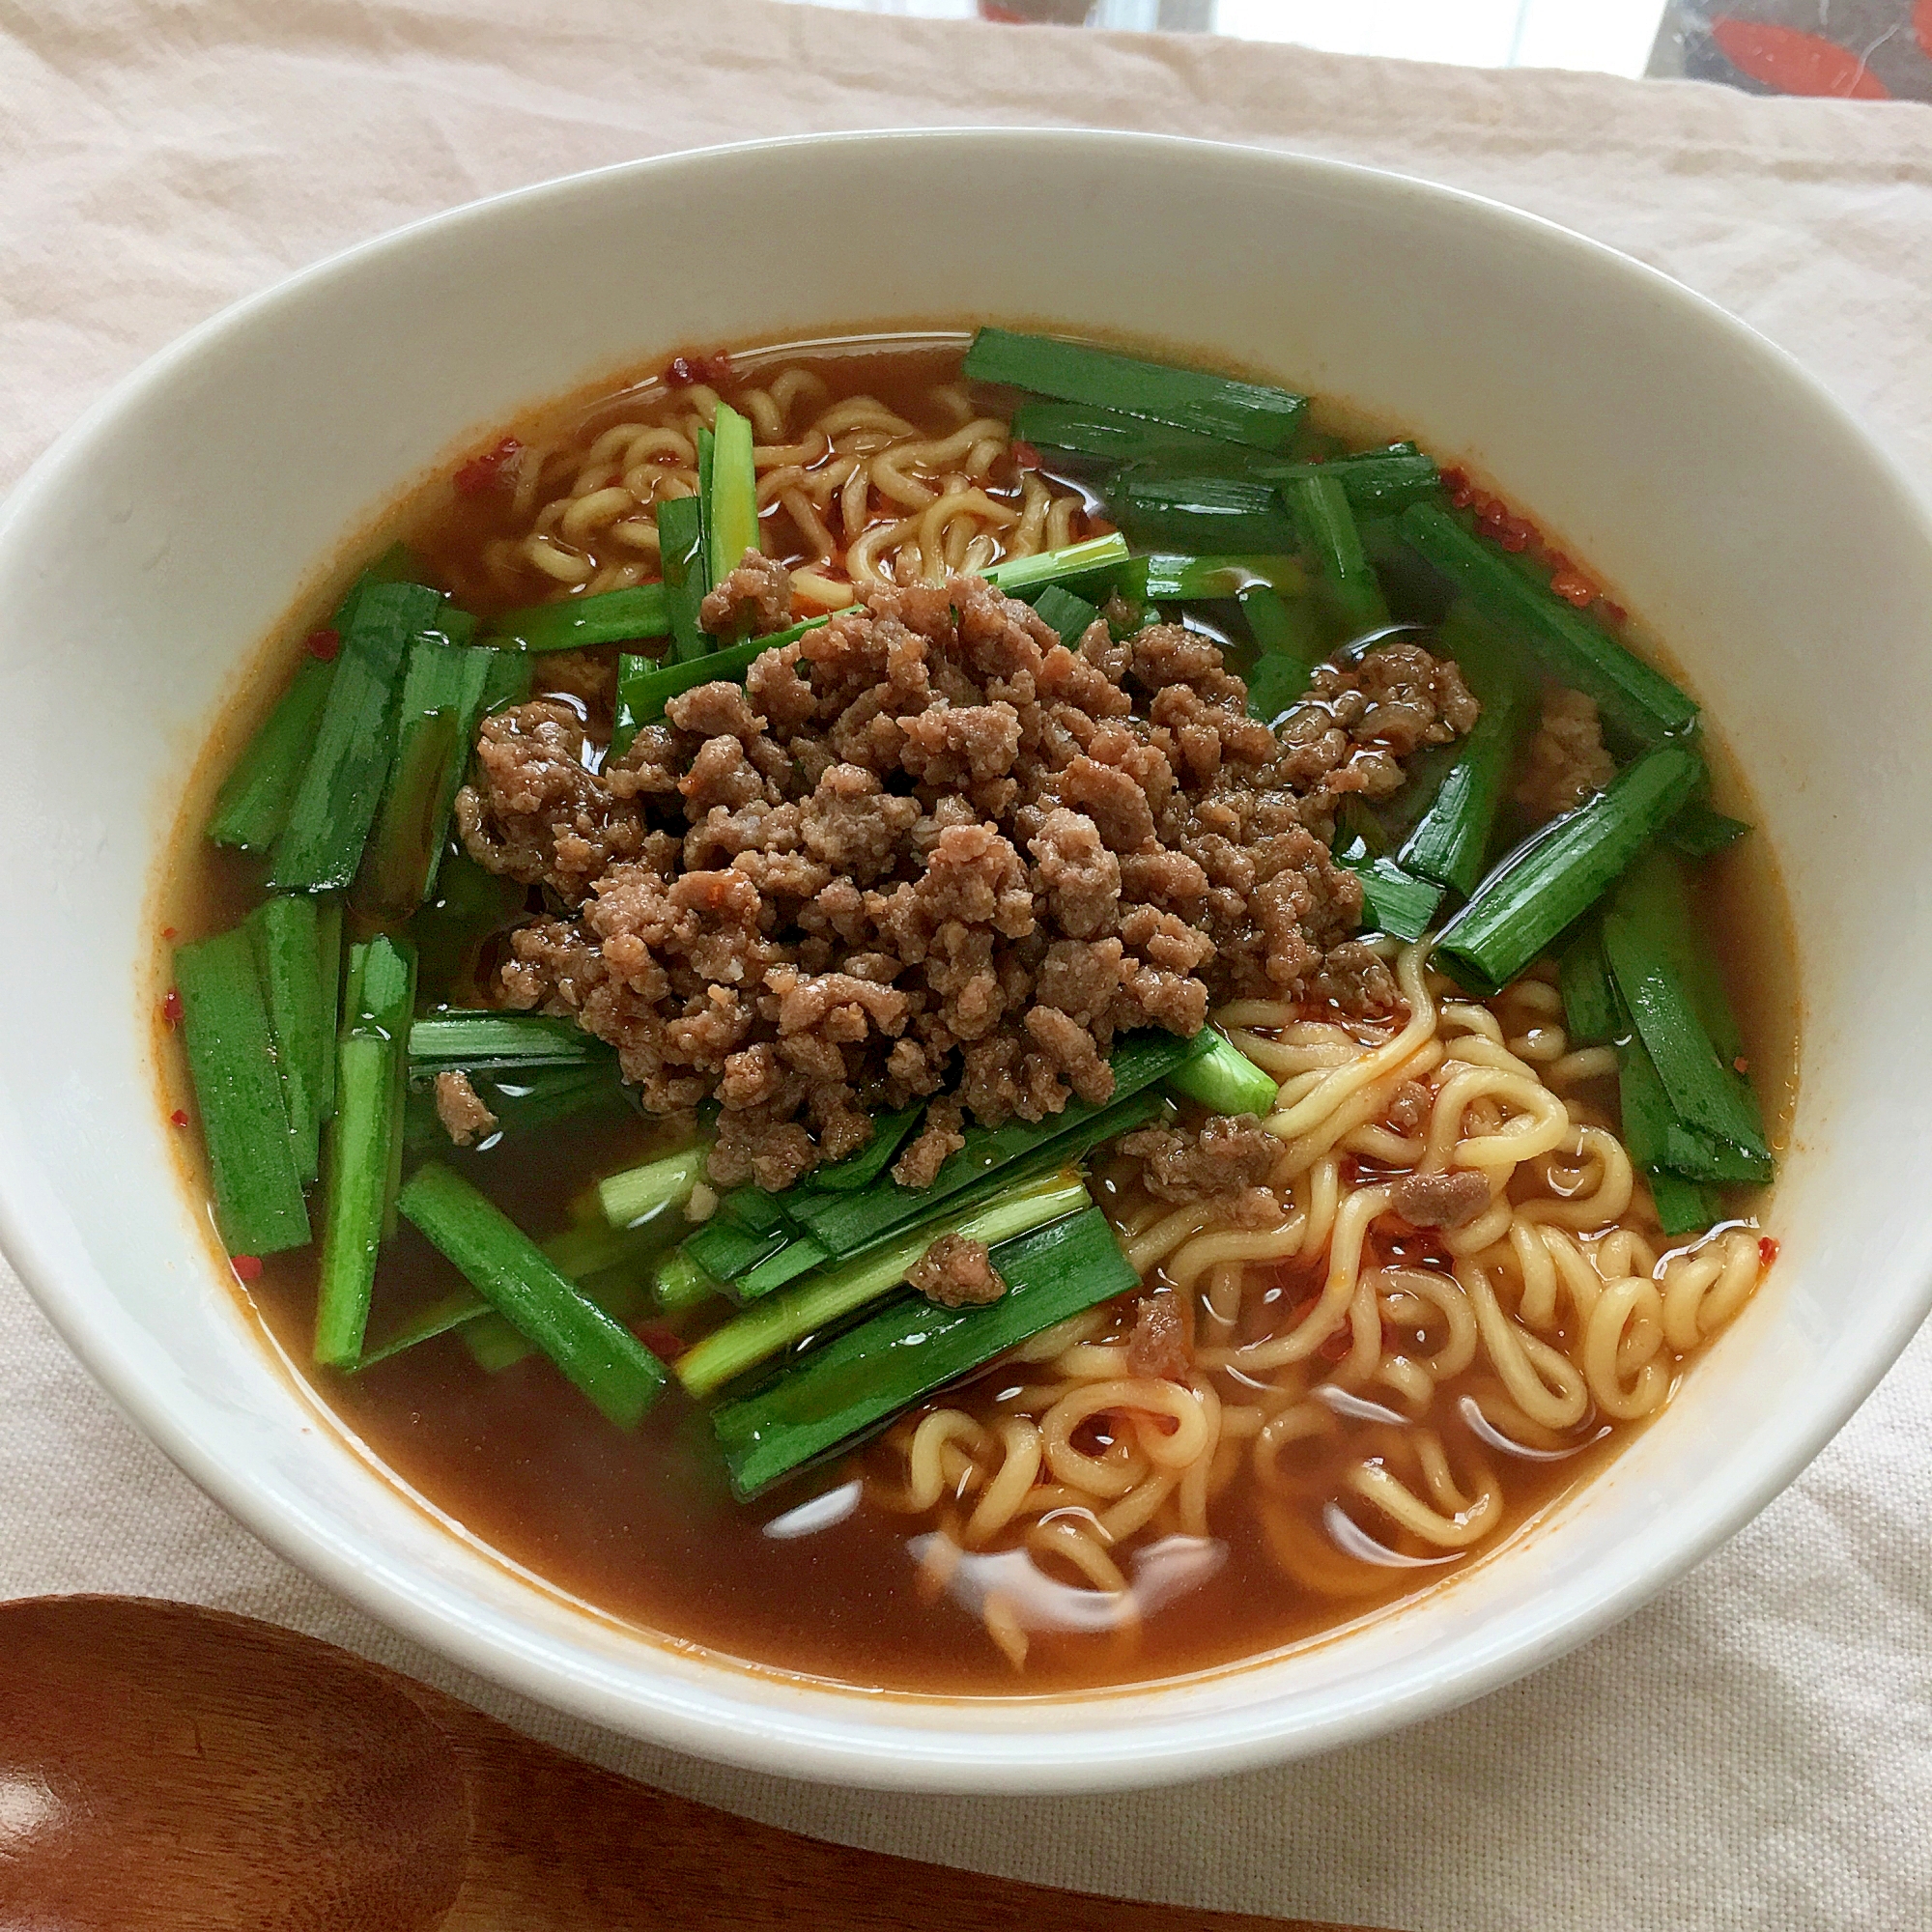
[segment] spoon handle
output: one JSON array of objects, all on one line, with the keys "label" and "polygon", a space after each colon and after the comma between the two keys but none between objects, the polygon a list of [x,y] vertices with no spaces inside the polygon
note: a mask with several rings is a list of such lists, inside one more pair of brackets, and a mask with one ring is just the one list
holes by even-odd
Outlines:
[{"label": "spoon handle", "polygon": [[397,1680],[453,1743],[468,1777],[472,1819],[469,1874],[440,1932],[498,1932],[505,1926],[593,1932],[649,1925],[653,1932],[766,1932],[778,1926],[810,1926],[814,1932],[908,1932],[908,1928],[970,1926],[973,1932],[1372,1932],[1367,1928],[1292,1921],[1092,1896],[810,1839],[644,1787],[522,1737],[440,1692]]}]

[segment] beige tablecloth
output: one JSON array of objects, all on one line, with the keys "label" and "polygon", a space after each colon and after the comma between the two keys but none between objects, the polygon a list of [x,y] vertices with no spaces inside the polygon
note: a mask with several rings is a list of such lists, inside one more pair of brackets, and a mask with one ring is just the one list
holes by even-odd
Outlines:
[{"label": "beige tablecloth", "polygon": [[[579,168],[753,134],[906,124],[1085,122],[1289,146],[1422,174],[1536,210],[1655,263],[1745,316],[1801,357],[1932,482],[1932,108],[1752,98],[1700,86],[1364,63],[1229,43],[883,20],[751,0],[0,0],[0,485],[124,371],[219,306],[345,244],[453,203]],[[1515,1689],[1380,1743],[1208,1786],[1103,1800],[949,1802],[814,1789],[671,1758],[555,1719],[459,1676],[358,1616],[256,1545],[133,1434],[74,1365],[0,1264],[0,1595],[120,1590],[204,1601],[310,1630],[458,1691],[538,1733],[648,1779],[810,1833],[1081,1888],[1437,1932],[1797,1932],[1932,1926],[1932,1338],[1921,1339],[1830,1452],[1735,1544],[1622,1628]]]}]

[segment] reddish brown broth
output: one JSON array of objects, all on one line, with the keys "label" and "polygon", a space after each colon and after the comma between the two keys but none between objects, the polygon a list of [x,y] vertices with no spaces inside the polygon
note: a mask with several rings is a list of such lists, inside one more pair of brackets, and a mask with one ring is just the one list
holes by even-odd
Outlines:
[{"label": "reddish brown broth", "polygon": [[[1391,1571],[1380,1593],[1337,1601],[1302,1594],[1269,1560],[1251,1511],[1220,1507],[1221,1568],[1126,1634],[1094,1637],[1037,1633],[1023,1678],[1007,1665],[975,1614],[921,1591],[906,1545],[924,1521],[824,1502],[805,1533],[801,1506],[854,1480],[845,1464],[748,1506],[732,1501],[702,1411],[669,1395],[634,1436],[614,1431],[540,1358],[487,1376],[451,1334],[352,1378],[300,1366],[318,1395],[398,1480],[506,1558],[614,1617],[756,1664],[888,1690],[1006,1695],[1142,1681],[1217,1666],[1318,1637],[1465,1567]],[[1770,1119],[1788,1122],[1797,1035],[1791,950],[1775,865],[1757,838],[1706,867],[1701,886]],[[214,783],[276,692],[320,607],[305,606],[286,629],[285,650],[222,722],[185,808],[156,921],[185,940],[228,926],[260,896],[260,867],[208,846],[198,834]],[[575,1122],[487,1154],[449,1153],[538,1239],[565,1225],[568,1202],[592,1179],[644,1159],[659,1142],[650,1123],[626,1114]],[[497,498],[455,494],[440,478],[384,526],[407,533],[435,569],[485,613],[503,606],[465,560],[498,525]],[[867,390],[916,421],[931,416],[922,392],[956,371],[958,346],[924,343],[782,357],[812,361],[839,396]],[[270,1258],[244,1296],[293,1363],[306,1365],[314,1304],[315,1258],[308,1251]],[[406,1226],[382,1260],[372,1339],[462,1284],[452,1267]],[[1509,1525],[1484,1551],[1517,1536],[1604,1460],[1595,1446],[1556,1462],[1511,1459],[1501,1468]],[[525,440],[559,423],[600,427],[622,418],[627,384],[519,427]],[[162,1111],[193,1107],[183,1064],[162,1029]],[[1750,816],[1737,774],[1717,758],[1719,803]],[[797,554],[780,512],[767,524],[771,548]],[[206,1193],[197,1152],[182,1134],[192,1187]],[[1329,1454],[1349,1454],[1349,1431]]]}]

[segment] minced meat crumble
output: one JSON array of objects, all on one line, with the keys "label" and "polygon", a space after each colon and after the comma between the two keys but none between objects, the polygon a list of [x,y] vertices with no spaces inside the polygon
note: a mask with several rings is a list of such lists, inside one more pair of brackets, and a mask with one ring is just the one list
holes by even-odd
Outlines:
[{"label": "minced meat crumble", "polygon": [[952,1308],[989,1304],[1005,1294],[1008,1285],[992,1264],[986,1243],[956,1233],[947,1233],[934,1239],[905,1277],[914,1290],[938,1306]]},{"label": "minced meat crumble", "polygon": [[[1211,639],[1159,623],[1122,642],[1099,621],[1071,649],[1027,606],[968,576],[939,586],[871,586],[858,605],[754,661],[743,686],[715,681],[683,694],[619,755],[608,758],[572,703],[543,697],[488,719],[456,814],[468,850],[486,868],[548,890],[555,910],[514,931],[499,981],[505,1005],[569,1015],[613,1045],[646,1110],[669,1114],[714,1096],[722,1109],[710,1178],[778,1189],[867,1144],[873,1112],[945,1094],[893,1171],[920,1186],[959,1141],[963,1122],[1034,1121],[1114,1093],[1108,1059],[1117,1034],[1147,1027],[1192,1035],[1214,1004],[1236,998],[1328,1001],[1356,1015],[1389,1010],[1397,992],[1380,957],[1353,940],[1362,888],[1327,849],[1340,796],[1392,790],[1403,755],[1468,729],[1477,710],[1455,666],[1404,641],[1318,672],[1307,696],[1273,729],[1245,714],[1245,688]],[[781,623],[780,583],[751,558],[716,591],[718,622]]]}]

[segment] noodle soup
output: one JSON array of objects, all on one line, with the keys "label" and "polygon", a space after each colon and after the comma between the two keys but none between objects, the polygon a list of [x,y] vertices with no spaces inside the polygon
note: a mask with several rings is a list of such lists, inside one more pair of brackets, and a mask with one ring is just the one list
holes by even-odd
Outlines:
[{"label": "noodle soup", "polygon": [[[1794,1051],[1776,874],[1688,697],[1630,647],[1625,615],[1515,511],[1416,451],[1268,387],[989,332],[697,357],[518,427],[438,482],[398,522],[409,543],[352,589],[234,768],[188,811],[175,894],[186,1052],[165,1104],[208,1125],[215,1214],[246,1293],[285,1350],[396,1477],[509,1559],[618,1616],[756,1663],[890,1689],[1025,1692],[1172,1676],[1303,1640],[1454,1577],[1598,1465],[1750,1294],[1776,1249],[1757,1218]],[[344,864],[319,762],[378,615],[402,619],[361,838]],[[219,1075],[254,1010],[309,1205],[298,1240],[244,1173]],[[270,831],[246,781],[306,678],[320,694]],[[247,923],[254,1009],[200,952]],[[347,976],[307,1020],[294,957]]]}]

